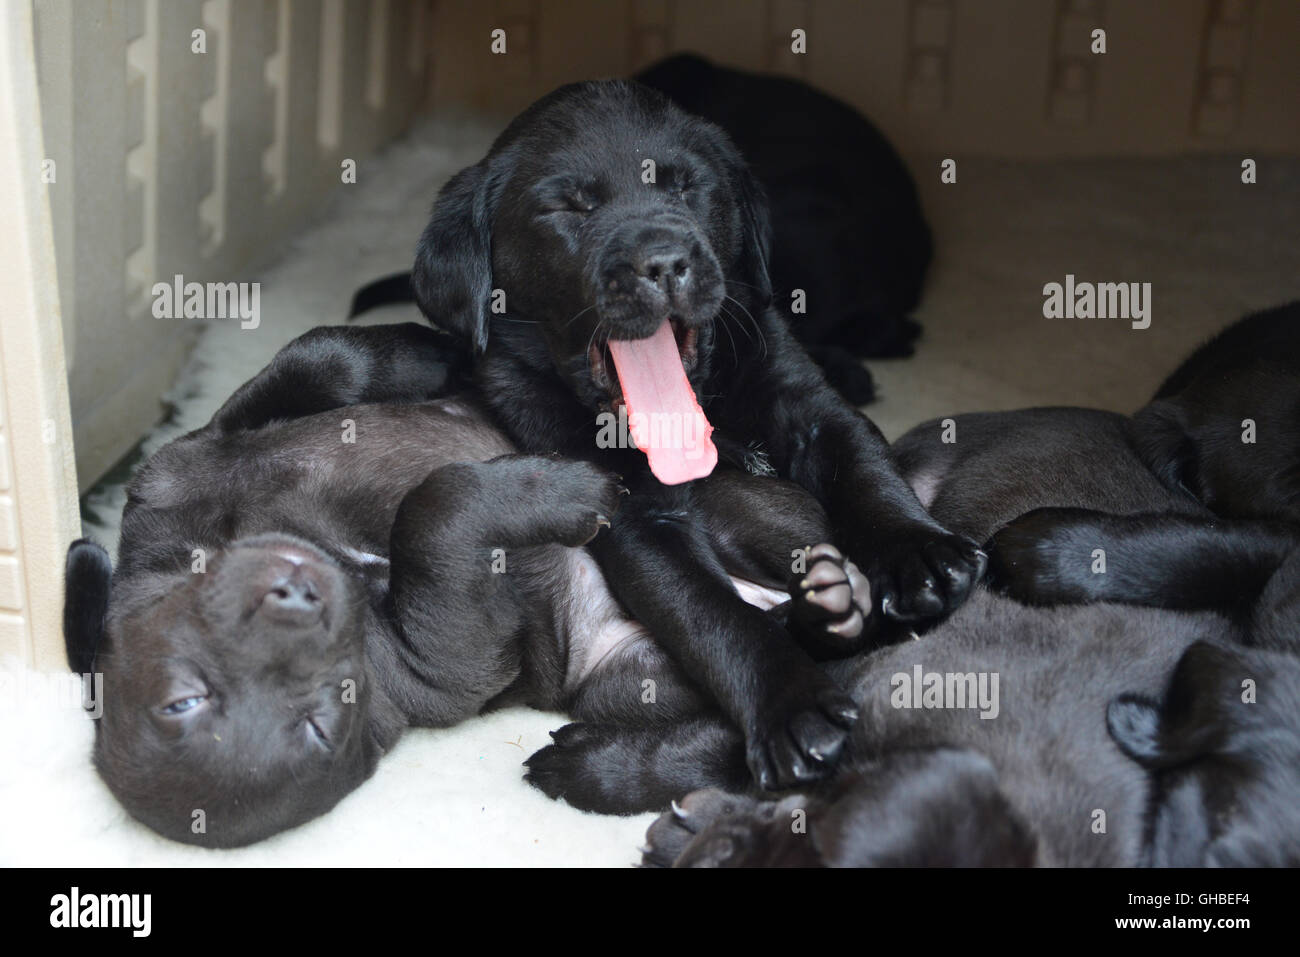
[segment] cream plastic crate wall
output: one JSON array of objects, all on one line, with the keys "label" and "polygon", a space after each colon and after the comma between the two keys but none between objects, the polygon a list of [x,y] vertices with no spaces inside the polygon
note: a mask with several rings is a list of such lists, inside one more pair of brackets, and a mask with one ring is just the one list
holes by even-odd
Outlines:
[{"label": "cream plastic crate wall", "polygon": [[[445,0],[435,8],[434,107],[466,104],[507,114],[560,83],[595,76],[624,75],[673,50],[693,50],[742,69],[778,71],[803,78],[863,110],[906,154],[981,155],[1013,158],[1119,156],[1244,150],[1289,155],[1300,152],[1300,73],[1294,65],[1300,42],[1300,3],[1291,0],[729,0]],[[493,29],[505,31],[506,55],[491,55],[488,36]],[[1093,53],[1093,31],[1105,30],[1105,53]],[[804,31],[805,53],[792,51],[792,31]]]},{"label": "cream plastic crate wall", "polygon": [[160,400],[184,361],[200,322],[159,320],[151,314],[153,284],[181,275],[188,282],[251,281],[247,271],[339,182],[342,160],[359,160],[404,129],[425,99],[430,0],[35,0],[35,33],[47,152],[58,180],[50,186],[78,473],[83,491],[131,448],[160,417]]},{"label": "cream plastic crate wall", "polygon": [[60,574],[63,552],[79,529],[69,413],[63,373],[63,351],[48,198],[40,173],[43,156],[29,11],[22,5],[0,20],[0,170],[0,222],[0,331],[0,656],[12,656],[47,669],[62,667],[63,655],[59,632],[62,592]]},{"label": "cream plastic crate wall", "polygon": [[161,400],[187,355],[198,323],[153,317],[150,290],[159,281],[237,282],[256,278],[245,274],[340,182],[343,160],[359,160],[400,133],[425,100],[432,18],[430,0],[12,0],[0,29],[0,165],[16,173],[0,182],[0,215],[5,223],[0,288],[5,303],[0,334],[0,653],[50,670],[64,667],[61,626],[63,552],[80,531],[76,495],[128,451],[161,416]]}]

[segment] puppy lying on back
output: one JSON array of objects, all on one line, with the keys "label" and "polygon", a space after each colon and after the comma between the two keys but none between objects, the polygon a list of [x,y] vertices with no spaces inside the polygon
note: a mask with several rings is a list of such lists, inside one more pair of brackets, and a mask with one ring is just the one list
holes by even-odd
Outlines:
[{"label": "puppy lying on back", "polygon": [[[713,790],[693,794],[651,827],[646,863],[725,866],[785,863],[850,866],[945,865],[1111,866],[1300,863],[1300,813],[1291,797],[1300,786],[1300,664],[1293,637],[1300,633],[1299,554],[1278,570],[1255,607],[1254,642],[1265,647],[1244,647],[1242,626],[1214,612],[1182,613],[1104,604],[1053,608],[1029,608],[982,588],[952,619],[919,640],[828,666],[862,708],[846,769],[826,788],[767,802],[752,792]],[[956,417],[957,445],[942,445],[938,423],[922,425],[897,443],[906,474],[929,486],[934,513],[966,533],[984,535],[1023,508],[1077,502],[1139,512],[1162,507],[1193,517],[1207,514],[1196,504],[1163,488],[1133,453],[1122,416],[1070,408]],[[944,683],[928,707],[922,689],[932,674]],[[807,822],[799,832],[790,828],[797,810]],[[1247,680],[1258,694],[1242,697]],[[984,696],[997,675],[997,694]]]},{"label": "puppy lying on back", "polygon": [[[643,729],[666,741],[673,727],[712,723],[720,713],[614,600],[584,545],[606,526],[622,499],[615,477],[587,463],[519,454],[469,398],[437,398],[457,385],[461,352],[432,330],[412,325],[317,329],[297,339],[223,405],[207,426],[167,444],[141,467],[129,486],[116,572],[103,549],[87,540],[72,544],[67,561],[65,632],[70,666],[79,673],[103,672],[103,716],[96,724],[95,763],[106,783],[130,814],[171,839],[212,846],[246,845],[323,813],[368,777],[406,727],[450,725],[491,707],[512,703],[564,709],[592,723]],[[789,637],[834,641],[845,624],[861,630],[864,615],[843,586],[857,571],[843,561],[819,562],[825,587],[790,602],[784,592],[792,550],[829,537],[824,515],[808,495],[789,483],[721,472],[700,485],[700,515],[733,586]],[[633,775],[599,809],[628,812],[662,807],[700,780],[686,762]],[[577,794],[562,755],[534,757],[533,781],[555,792]],[[739,739],[725,732],[715,741],[746,777]],[[656,682],[652,701],[642,693],[647,679]]]}]

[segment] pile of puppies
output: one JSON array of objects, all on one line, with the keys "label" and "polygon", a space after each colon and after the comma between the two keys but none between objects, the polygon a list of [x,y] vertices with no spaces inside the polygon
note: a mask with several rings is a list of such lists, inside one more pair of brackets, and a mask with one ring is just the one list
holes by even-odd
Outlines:
[{"label": "pile of puppies", "polygon": [[[617,814],[658,808],[703,787],[652,828],[648,863],[1258,863],[1300,859],[1300,817],[1285,803],[1300,767],[1291,539],[1298,372],[1293,307],[1247,321],[1195,356],[1136,419],[1072,409],[958,417],[956,443],[923,425],[890,449],[873,425],[830,385],[773,305],[772,218],[763,187],[725,132],[643,85],[605,81],[564,87],[530,107],[505,130],[485,159],[448,182],[420,241],[408,289],[441,332],[414,325],[318,329],[292,342],[201,429],[159,450],[131,481],[116,573],[101,548],[83,540],[69,550],[65,631],[73,669],[104,672],[104,717],[96,724],[96,766],[131,814],[173,839],[227,847],[250,843],[323,813],[366,778],[405,727],[448,725],[505,703],[566,710],[576,720],[527,761],[531,783],[581,808]],[[896,707],[894,677],[921,670],[998,675],[1004,692],[995,721],[968,710]],[[635,424],[608,443],[608,423],[641,416],[673,423],[695,442],[650,442]],[[1223,442],[1222,415],[1257,419],[1262,457]],[[818,327],[830,331],[867,309],[852,292]],[[898,322],[911,303],[906,289],[869,308]],[[989,556],[976,544],[992,536],[993,581],[1013,599],[979,586]],[[923,223],[910,231],[922,274],[930,245]],[[1110,556],[1103,584],[1088,576],[1095,548]],[[353,421],[355,441],[340,442],[341,419]]]}]

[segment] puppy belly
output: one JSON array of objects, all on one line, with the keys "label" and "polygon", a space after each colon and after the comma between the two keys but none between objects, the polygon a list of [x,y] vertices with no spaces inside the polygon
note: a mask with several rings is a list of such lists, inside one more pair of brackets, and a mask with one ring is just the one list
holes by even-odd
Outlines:
[{"label": "puppy belly", "polygon": [[[638,621],[628,616],[610,590],[596,561],[585,548],[568,549],[571,588],[566,608],[568,653],[565,683],[566,692],[576,689],[601,665],[643,640],[654,641],[650,631]],[[732,577],[733,586],[744,601],[766,611],[789,598],[785,592]]]}]

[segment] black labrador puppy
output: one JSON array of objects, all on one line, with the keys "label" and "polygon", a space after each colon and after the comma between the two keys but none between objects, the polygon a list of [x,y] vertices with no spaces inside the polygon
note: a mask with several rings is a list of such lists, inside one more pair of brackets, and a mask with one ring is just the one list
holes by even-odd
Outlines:
[{"label": "black labrador puppy", "polygon": [[[744,155],[770,198],[774,238],[770,265],[779,307],[795,334],[837,385],[861,366],[856,358],[910,356],[921,327],[908,316],[919,302],[923,281],[932,257],[932,242],[913,180],[900,157],[882,133],[853,108],[797,79],[728,69],[691,54],[677,54],[647,68],[634,79],[665,94],[681,108],[723,127]],[[793,289],[804,289],[809,305],[806,313],[791,312]],[[847,398],[861,405],[871,397],[857,392]]]},{"label": "black labrador puppy", "polygon": [[610,530],[591,546],[617,598],[715,699],[745,734],[749,768],[766,788],[786,786],[818,776],[835,761],[854,719],[854,705],[774,621],[738,596],[700,519],[699,479],[714,465],[787,478],[811,494],[829,513],[839,548],[863,571],[876,613],[841,643],[840,653],[934,623],[963,603],[985,560],[975,543],[931,518],[899,474],[879,430],[832,390],[771,304],[769,211],[760,184],[724,132],[643,86],[609,80],[566,86],[536,102],[508,126],[482,161],[458,174],[442,189],[417,251],[412,283],[421,309],[434,323],[461,336],[476,349],[475,380],[495,419],[520,449],[589,460],[619,473],[631,493]]},{"label": "black labrador puppy", "polygon": [[[650,828],[645,864],[660,866],[919,866],[1126,866],[1295,865],[1300,862],[1300,813],[1293,798],[1300,780],[1300,558],[1299,549],[1278,566],[1242,621],[1213,612],[1182,613],[1104,604],[1034,609],[982,588],[970,602],[923,639],[831,665],[863,710],[846,767],[827,786],[775,802],[754,793],[712,789],[692,794]],[[936,516],[980,538],[1023,509],[1067,504],[1137,514],[1159,510],[1192,521],[1210,517],[1201,505],[1162,486],[1136,453],[1124,417],[1074,408],[955,417],[957,442],[945,445],[938,422],[920,426],[897,443],[906,474],[929,497]]]},{"label": "black labrador puppy", "polygon": [[[720,721],[715,708],[615,601],[584,544],[610,523],[622,497],[614,476],[588,463],[519,453],[470,397],[437,398],[459,386],[463,351],[434,330],[408,324],[357,329],[322,328],[298,338],[224,404],[207,426],[165,445],[140,468],[129,487],[116,572],[103,548],[85,540],[72,544],[67,559],[65,635],[72,670],[103,675],[103,716],[96,724],[95,763],[108,786],[132,815],[169,838],[210,846],[246,845],[324,813],[366,779],[406,726],[447,726],[488,708],[514,703],[564,709],[582,720],[650,730],[666,739],[683,727]],[[818,553],[816,581],[786,596],[792,544],[823,541],[829,535],[824,514],[808,494],[790,483],[732,473],[703,481],[696,494],[696,521],[733,586],[755,604],[755,614],[811,643],[864,614],[848,594],[853,566]],[[605,811],[660,808],[701,780],[686,756],[659,776],[639,769]],[[729,730],[721,739],[743,784],[748,777],[738,736]],[[548,782],[564,781],[562,762],[542,759]]]},{"label": "black labrador puppy", "polygon": [[[771,264],[776,306],[835,388],[854,406],[874,399],[873,379],[860,358],[910,356],[921,326],[908,316],[917,305],[932,253],[932,239],[910,173],[888,140],[857,111],[811,86],[791,78],[747,73],[718,66],[692,54],[678,54],[652,65],[635,77],[638,83],[660,91],[683,109],[722,127],[744,155],[768,195],[774,237]],[[357,292],[352,305],[352,316],[387,303],[412,301],[409,271],[377,280]]]}]

